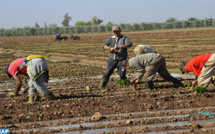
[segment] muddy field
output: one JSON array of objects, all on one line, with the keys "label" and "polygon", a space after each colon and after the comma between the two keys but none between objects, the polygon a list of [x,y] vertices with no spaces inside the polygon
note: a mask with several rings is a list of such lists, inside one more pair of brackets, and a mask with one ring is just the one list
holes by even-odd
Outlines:
[{"label": "muddy field", "polygon": [[[0,128],[9,128],[10,133],[24,134],[25,133],[57,133],[68,134],[72,133],[76,134],[93,133],[146,133],[150,134],[159,133],[178,133],[182,134],[197,133],[215,133],[215,123],[213,116],[203,115],[192,115],[188,118],[188,114],[195,114],[199,112],[208,112],[215,113],[215,87],[212,83],[205,94],[200,94],[189,91],[189,87],[179,88],[175,88],[172,83],[166,82],[158,76],[154,79],[155,83],[155,90],[146,90],[143,83],[139,84],[138,90],[134,91],[131,84],[120,87],[115,83],[120,79],[115,71],[106,88],[102,89],[98,88],[101,76],[104,71],[107,58],[107,51],[102,50],[102,45],[111,34],[109,33],[104,33],[100,34],[80,34],[81,40],[54,41],[54,36],[34,37],[0,37],[0,42],[4,42],[0,46],[0,69],[2,70],[4,65],[7,65],[17,58],[35,54],[41,54],[45,56],[50,72],[50,82],[46,85],[56,96],[58,100],[48,101],[42,100],[31,103],[27,102],[28,98],[27,94],[12,98],[7,97],[7,92],[13,92],[15,87],[15,80],[6,78],[1,70],[0,75]],[[215,28],[202,28],[198,29],[190,29],[150,31],[144,32],[122,32],[122,34],[130,38],[133,43],[133,47],[129,49],[129,58],[134,56],[133,50],[136,45],[141,44],[145,44],[149,45],[155,50],[165,56],[167,63],[167,67],[172,75],[183,81],[184,84],[190,81],[187,76],[177,75],[181,73],[177,68],[178,64],[183,61],[187,61],[200,54],[214,52],[215,48]],[[133,77],[132,70],[127,73],[129,79]],[[22,79],[26,85],[28,80],[23,76]],[[189,73],[189,79],[193,78],[192,73]]]}]

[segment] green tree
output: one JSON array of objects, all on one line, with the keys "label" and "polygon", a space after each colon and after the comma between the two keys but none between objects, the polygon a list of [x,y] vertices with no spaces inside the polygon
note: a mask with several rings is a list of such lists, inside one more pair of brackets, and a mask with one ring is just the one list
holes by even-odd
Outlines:
[{"label": "green tree", "polygon": [[90,26],[92,24],[89,20],[88,22],[83,21],[80,21],[76,22],[75,26]]},{"label": "green tree", "polygon": [[178,20],[172,17],[168,19],[167,18],[166,22],[176,22]]},{"label": "green tree", "polygon": [[40,27],[36,21],[35,27],[38,28]]},{"label": "green tree", "polygon": [[48,25],[50,26],[48,27],[58,27],[57,24],[53,23]]},{"label": "green tree", "polygon": [[110,26],[115,25],[113,23],[109,21],[106,25],[112,25]]},{"label": "green tree", "polygon": [[71,19],[70,15],[69,17],[67,12],[64,16],[64,21],[63,19],[62,24],[64,27],[69,26],[69,22]]},{"label": "green tree", "polygon": [[192,17],[187,19],[189,20],[187,21],[192,21],[197,20],[197,18]]},{"label": "green tree", "polygon": [[92,23],[92,25],[100,25],[103,21],[104,20],[98,19],[95,15],[92,19],[91,17]]}]

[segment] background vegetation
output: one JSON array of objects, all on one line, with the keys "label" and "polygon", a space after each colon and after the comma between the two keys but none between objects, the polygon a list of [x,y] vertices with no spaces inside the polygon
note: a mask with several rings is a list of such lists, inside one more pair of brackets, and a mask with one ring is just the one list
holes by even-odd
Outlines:
[{"label": "background vegetation", "polygon": [[[92,20],[87,22],[83,21],[80,21],[76,22],[75,26],[69,26],[69,22],[71,18],[67,13],[64,15],[64,19],[62,22],[63,27],[60,27],[55,24],[51,24],[47,27],[45,22],[45,26],[41,27],[36,23],[34,27],[14,28],[8,29],[4,29],[4,28],[0,29],[0,36],[8,36],[6,37],[15,36],[34,36],[51,35],[59,33],[64,34],[70,34],[91,33],[96,33],[109,32],[111,31],[111,27],[116,24],[109,22],[105,25],[101,25],[103,21],[95,16],[91,19]],[[174,18],[169,18],[166,22],[160,23],[156,22],[146,23],[145,22],[141,23],[126,24],[122,23],[116,25],[120,25],[122,31],[142,31],[160,29],[170,29],[181,28],[202,27],[206,27],[215,26],[215,19],[207,18],[202,20],[195,18],[192,17],[186,20],[180,21]]]}]

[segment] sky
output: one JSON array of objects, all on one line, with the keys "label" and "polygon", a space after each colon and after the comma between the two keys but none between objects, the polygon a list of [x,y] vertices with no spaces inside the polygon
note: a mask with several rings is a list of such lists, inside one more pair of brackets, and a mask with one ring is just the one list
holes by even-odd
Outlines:
[{"label": "sky", "polygon": [[172,17],[180,21],[193,17],[198,19],[211,18],[215,19],[215,0],[0,0],[1,5],[0,10],[0,28],[10,29],[11,28],[23,28],[27,26],[34,27],[36,23],[41,27],[45,27],[45,22],[47,26],[51,24],[57,24],[57,26],[62,27],[63,25],[61,24],[64,19],[64,15],[67,13],[72,18],[68,25],[74,26],[76,22],[81,21],[87,22],[92,20],[90,19],[95,16],[103,21],[104,25],[110,22],[115,23],[113,24],[128,23],[157,22],[164,22],[168,19]]}]

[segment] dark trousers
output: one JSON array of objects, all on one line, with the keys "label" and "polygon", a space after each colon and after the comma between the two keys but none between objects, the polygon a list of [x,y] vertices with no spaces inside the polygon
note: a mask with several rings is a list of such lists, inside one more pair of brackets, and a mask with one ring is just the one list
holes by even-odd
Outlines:
[{"label": "dark trousers", "polygon": [[110,58],[111,59],[108,59],[106,63],[107,63],[107,65],[104,73],[102,79],[103,81],[107,81],[108,82],[110,77],[113,73],[116,68],[117,68],[117,70],[119,74],[121,80],[126,79],[127,79],[126,74],[126,70],[123,66],[122,68],[122,61],[124,60],[114,60]]}]

